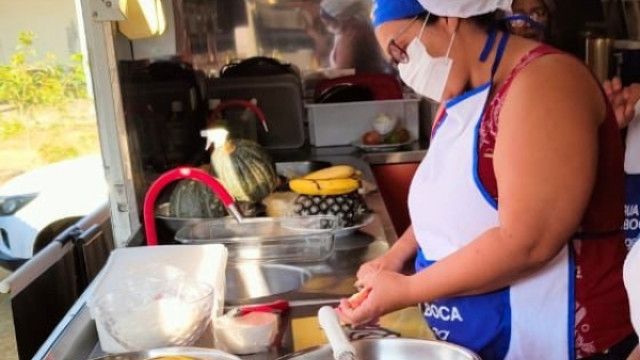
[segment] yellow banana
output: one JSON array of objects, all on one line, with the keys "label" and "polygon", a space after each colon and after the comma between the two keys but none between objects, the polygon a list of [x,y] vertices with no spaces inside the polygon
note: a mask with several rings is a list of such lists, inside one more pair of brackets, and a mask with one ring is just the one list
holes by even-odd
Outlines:
[{"label": "yellow banana", "polygon": [[352,178],[321,180],[316,180],[300,178],[296,179],[289,180],[289,187],[296,193],[307,195],[339,195],[348,193],[357,190],[360,184],[358,180]]},{"label": "yellow banana", "polygon": [[347,165],[335,165],[330,167],[324,168],[310,173],[304,176],[303,179],[316,180],[321,180],[342,179],[354,177],[356,174],[356,170],[354,167]]}]

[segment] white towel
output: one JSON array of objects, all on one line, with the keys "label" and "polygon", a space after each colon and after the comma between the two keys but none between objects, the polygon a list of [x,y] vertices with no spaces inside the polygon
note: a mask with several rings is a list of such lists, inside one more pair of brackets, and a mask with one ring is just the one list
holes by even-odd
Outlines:
[{"label": "white towel", "polygon": [[635,106],[635,116],[628,126],[626,140],[626,147],[624,169],[626,174],[640,174],[640,101],[638,101]]}]

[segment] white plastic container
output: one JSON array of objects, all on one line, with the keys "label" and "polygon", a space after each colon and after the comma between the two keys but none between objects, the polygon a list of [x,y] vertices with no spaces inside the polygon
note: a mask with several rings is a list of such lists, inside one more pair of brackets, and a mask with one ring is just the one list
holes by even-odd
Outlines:
[{"label": "white plastic container", "polygon": [[[115,249],[111,254],[107,263],[97,279],[87,302],[92,318],[96,319],[98,315],[95,301],[115,290],[121,289],[131,278],[138,282],[148,279],[170,278],[186,275],[196,281],[205,283],[212,287],[214,299],[211,314],[212,320],[222,315],[224,306],[225,280],[225,272],[227,260],[227,250],[222,244],[204,244],[191,246],[177,245],[147,246]],[[99,321],[95,321],[101,348],[104,352],[115,354],[129,351],[112,337],[105,326]],[[143,328],[146,324],[140,324]]]},{"label": "white plastic container", "polygon": [[399,123],[403,125],[409,132],[412,140],[417,140],[419,136],[419,108],[420,98],[408,97],[404,99],[322,104],[306,104],[309,129],[309,138],[311,145],[319,147],[332,146],[341,146],[350,145],[361,138],[364,133],[373,129],[372,121],[383,114],[397,118]]},{"label": "white plastic container", "polygon": [[240,316],[224,316],[217,318],[214,325],[214,329],[216,342],[216,347],[224,351],[239,355],[243,355],[266,352],[272,344],[278,332],[279,318],[277,314],[266,312],[252,312],[248,314]]}]

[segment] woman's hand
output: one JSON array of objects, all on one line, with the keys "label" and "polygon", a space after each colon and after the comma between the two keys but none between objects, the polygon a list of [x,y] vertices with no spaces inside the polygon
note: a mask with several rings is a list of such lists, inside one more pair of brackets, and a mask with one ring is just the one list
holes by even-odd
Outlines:
[{"label": "woman's hand", "polygon": [[603,83],[603,87],[616,116],[616,120],[620,128],[626,127],[635,115],[635,105],[640,99],[640,84],[634,83],[627,87],[623,87],[619,77],[614,77],[614,78]]},{"label": "woman's hand", "polygon": [[358,304],[353,304],[347,299],[342,299],[338,309],[338,314],[341,321],[348,324],[357,325],[370,322],[387,313],[412,305],[412,303],[407,295],[407,290],[410,283],[410,277],[392,271],[380,270],[374,273],[370,273],[359,280],[361,284],[368,292],[368,296]]},{"label": "woman's hand", "polygon": [[360,267],[357,273],[357,278],[356,287],[360,288],[360,280],[370,275],[379,273],[381,271],[400,272],[408,259],[415,255],[417,249],[417,245],[413,231],[413,227],[411,225],[405,232],[391,248],[391,249],[381,256],[365,263]]},{"label": "woman's hand", "polygon": [[356,287],[359,287],[361,280],[365,278],[376,274],[382,271],[400,272],[403,266],[403,260],[396,259],[396,257],[392,252],[388,252],[377,258],[367,262],[361,265],[357,273],[357,280]]}]

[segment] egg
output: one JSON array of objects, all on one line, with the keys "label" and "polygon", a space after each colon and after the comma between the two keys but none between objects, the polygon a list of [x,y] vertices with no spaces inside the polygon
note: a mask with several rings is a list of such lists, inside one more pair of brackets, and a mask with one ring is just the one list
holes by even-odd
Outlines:
[{"label": "egg", "polygon": [[397,118],[393,116],[385,114],[380,114],[372,121],[373,128],[383,136],[388,134],[394,130],[397,124]]}]

